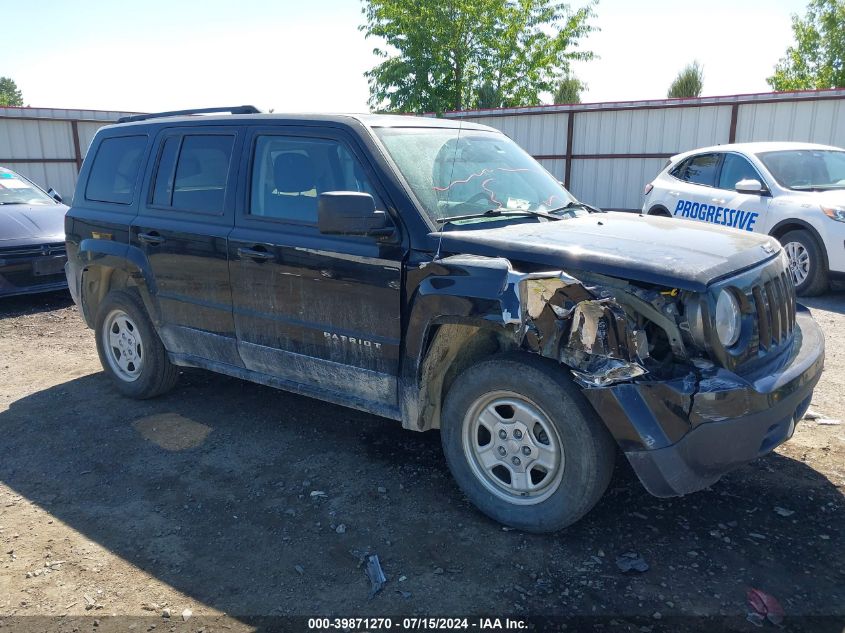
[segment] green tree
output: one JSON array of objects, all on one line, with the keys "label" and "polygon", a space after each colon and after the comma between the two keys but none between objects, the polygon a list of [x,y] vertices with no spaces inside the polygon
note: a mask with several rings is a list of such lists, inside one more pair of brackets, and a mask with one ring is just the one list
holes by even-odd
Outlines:
[{"label": "green tree", "polygon": [[439,113],[490,103],[506,106],[539,104],[540,92],[554,92],[557,77],[567,71],[572,60],[592,59],[593,55],[579,48],[579,42],[595,28],[589,24],[597,0],[592,0],[586,7],[572,11],[567,3],[549,0],[365,0],[362,12],[366,21],[360,28],[368,36],[383,41],[373,52],[384,60],[366,74],[370,87],[370,105],[373,109]]},{"label": "green tree", "polygon": [[682,70],[671,84],[667,94],[668,98],[697,97],[701,96],[703,85],[703,69],[697,61],[694,61]]},{"label": "green tree", "polygon": [[586,89],[586,84],[582,83],[576,76],[567,74],[559,80],[556,91],[553,96],[553,103],[558,104],[566,104],[581,103],[581,98],[580,94],[582,90]]},{"label": "green tree", "polygon": [[23,100],[21,91],[18,88],[15,82],[10,77],[0,77],[0,106],[23,106]]},{"label": "green tree", "polygon": [[478,90],[476,107],[482,109],[496,108],[501,107],[501,99],[492,82],[488,79],[482,84]]},{"label": "green tree", "polygon": [[845,0],[810,0],[805,17],[801,18],[797,15],[792,15],[792,28],[796,44],[787,48],[785,55],[776,66],[774,74],[766,80],[775,91],[845,87]]}]

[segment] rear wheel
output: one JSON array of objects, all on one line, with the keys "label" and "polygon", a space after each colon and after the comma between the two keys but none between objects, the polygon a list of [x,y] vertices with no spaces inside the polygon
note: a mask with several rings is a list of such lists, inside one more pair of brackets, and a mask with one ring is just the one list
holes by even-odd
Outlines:
[{"label": "rear wheel", "polygon": [[104,370],[120,392],[127,396],[139,399],[150,398],[170,391],[178,379],[178,368],[171,363],[138,295],[130,291],[112,291],[103,300],[98,309],[95,326],[97,349]]},{"label": "rear wheel", "polygon": [[605,491],[612,475],[615,452],[614,441],[577,388],[559,366],[527,355],[506,355],[483,361],[469,368],[458,377],[447,395],[441,423],[441,437],[446,460],[459,486],[471,501],[488,516],[506,525],[531,532],[552,532],[572,524],[592,508]]},{"label": "rear wheel", "polygon": [[668,210],[664,207],[660,206],[656,206],[649,209],[648,215],[655,216],[668,217],[672,217]]},{"label": "rear wheel", "polygon": [[781,243],[788,258],[790,274],[796,289],[796,294],[803,296],[815,296],[823,293],[827,290],[829,285],[827,272],[821,248],[812,234],[805,230],[795,230],[787,233],[780,238]]}]

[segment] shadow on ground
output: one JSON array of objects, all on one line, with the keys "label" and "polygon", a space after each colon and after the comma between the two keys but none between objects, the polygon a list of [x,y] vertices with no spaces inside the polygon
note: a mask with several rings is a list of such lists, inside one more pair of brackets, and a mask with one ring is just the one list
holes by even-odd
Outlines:
[{"label": "shadow on ground", "polygon": [[812,309],[820,309],[841,314],[845,314],[845,283],[833,284],[832,289],[823,295],[816,297],[799,297],[798,301],[803,304]]},{"label": "shadow on ground", "polygon": [[19,316],[26,314],[38,314],[72,306],[73,302],[68,290],[54,292],[6,297],[0,296],[0,318],[5,318]]},{"label": "shadow on ground", "polygon": [[[395,422],[220,376],[192,370],[169,396],[139,403],[116,396],[102,374],[86,376],[16,401],[0,417],[0,480],[88,538],[195,599],[232,615],[315,614],[456,614],[465,612],[602,615],[745,614],[745,589],[756,586],[777,596],[789,614],[843,614],[845,577],[841,549],[843,496],[825,477],[800,462],[774,454],[732,474],[708,491],[676,500],[651,498],[623,467],[600,505],[576,526],[553,536],[533,536],[505,530],[477,513],[458,493],[441,459],[438,433],[416,434],[402,430]],[[372,602],[358,556],[368,550],[378,553],[390,582]],[[652,568],[636,576],[623,575],[615,566],[615,557],[631,549],[642,555]],[[789,518],[773,512],[776,505],[795,511]]]}]

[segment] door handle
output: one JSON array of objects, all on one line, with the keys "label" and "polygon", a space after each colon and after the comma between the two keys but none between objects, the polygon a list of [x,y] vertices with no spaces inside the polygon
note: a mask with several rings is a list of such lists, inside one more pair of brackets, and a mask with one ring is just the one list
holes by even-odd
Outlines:
[{"label": "door handle", "polygon": [[711,201],[716,203],[719,204],[723,204],[725,203],[725,199],[712,198]]},{"label": "door handle", "polygon": [[138,239],[143,243],[150,245],[158,245],[163,243],[166,239],[154,232],[148,233],[138,233]]},{"label": "door handle", "polygon": [[668,193],[671,195],[676,197],[680,195],[680,193],[676,191],[669,191]]},{"label": "door handle", "polygon": [[254,260],[263,261],[274,259],[274,255],[266,251],[239,247],[237,251],[238,256],[242,258],[249,258]]}]

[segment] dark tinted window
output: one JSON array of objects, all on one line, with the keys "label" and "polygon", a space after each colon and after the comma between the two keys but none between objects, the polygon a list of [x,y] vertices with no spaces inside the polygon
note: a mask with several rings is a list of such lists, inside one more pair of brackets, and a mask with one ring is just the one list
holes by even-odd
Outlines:
[{"label": "dark tinted window", "polygon": [[234,141],[234,135],[187,135],[183,137],[171,137],[166,140],[162,149],[153,194],[153,203],[157,206],[171,207],[178,210],[208,213],[223,213],[224,202],[229,169]]},{"label": "dark tinted window", "polygon": [[357,159],[339,142],[333,140],[275,136],[258,136],[255,149],[251,192],[250,215],[277,218],[307,223],[317,223],[317,195],[331,191],[352,191],[365,192],[374,196],[377,208],[384,208],[373,187]]},{"label": "dark tinted window", "polygon": [[724,160],[719,181],[719,188],[729,190],[734,190],[737,183],[742,180],[753,179],[760,181],[764,184],[755,168],[744,157],[734,154],[725,154]]},{"label": "dark tinted window", "polygon": [[143,153],[147,142],[147,136],[129,136],[104,139],[98,147],[86,186],[85,197],[90,200],[121,204],[131,203]]},{"label": "dark tinted window", "polygon": [[719,161],[719,154],[706,154],[704,155],[696,156],[687,161],[679,177],[687,182],[709,186],[715,186],[716,174]]}]

